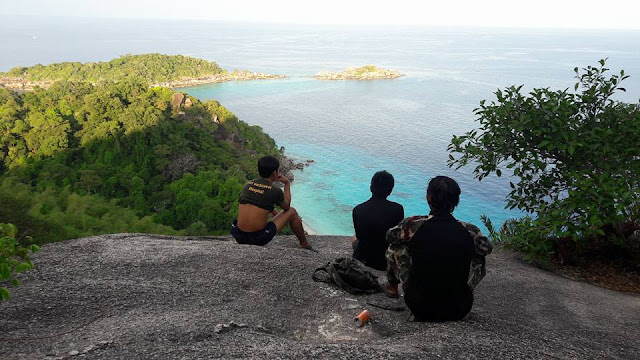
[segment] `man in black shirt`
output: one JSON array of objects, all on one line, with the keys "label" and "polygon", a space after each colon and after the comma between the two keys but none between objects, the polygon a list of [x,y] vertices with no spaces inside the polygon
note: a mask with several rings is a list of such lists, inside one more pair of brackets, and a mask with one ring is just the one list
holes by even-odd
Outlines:
[{"label": "man in black shirt", "polygon": [[[288,223],[299,241],[299,247],[314,251],[306,238],[302,222],[295,208],[290,206],[291,198],[290,183],[288,179],[278,172],[279,162],[275,157],[266,156],[258,160],[258,170],[261,177],[246,183],[243,187],[239,200],[238,219],[233,222],[231,229],[231,234],[239,244],[267,245]],[[284,183],[284,191],[273,184],[276,180]],[[276,214],[274,206],[279,206],[282,210]],[[269,221],[269,214],[276,215]]]},{"label": "man in black shirt", "polygon": [[485,256],[491,252],[492,245],[476,226],[456,220],[452,214],[459,201],[460,188],[454,180],[445,176],[437,176],[430,181],[427,191],[427,201],[431,210],[430,215],[409,217],[387,232],[387,240],[390,244],[386,254],[388,263],[388,282],[386,291],[389,296],[398,296],[398,285],[402,283],[406,303],[417,321],[445,321],[462,319],[470,312],[473,302],[473,292],[475,287],[485,275]]},{"label": "man in black shirt", "polygon": [[404,217],[404,211],[402,205],[386,199],[391,193],[394,186],[394,179],[392,175],[386,171],[379,171],[372,176],[370,188],[372,195],[370,199],[363,203],[356,206],[353,210],[353,221],[355,232],[353,247],[354,251],[353,258],[357,259],[366,265],[375,269],[384,271],[387,267],[387,263],[385,254],[388,244],[385,239],[385,235],[388,230],[399,223]]}]

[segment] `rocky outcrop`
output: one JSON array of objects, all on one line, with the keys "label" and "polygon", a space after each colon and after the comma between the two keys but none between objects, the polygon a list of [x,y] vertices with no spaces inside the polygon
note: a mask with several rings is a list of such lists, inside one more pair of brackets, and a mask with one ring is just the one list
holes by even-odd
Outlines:
[{"label": "rocky outcrop", "polygon": [[181,93],[174,93],[172,96],[171,104],[174,109],[177,108],[182,107],[184,103],[185,98],[186,98],[185,94]]},{"label": "rocky outcrop", "polygon": [[397,78],[404,75],[395,70],[389,70],[376,67],[372,65],[367,65],[357,68],[348,68],[342,72],[335,72],[323,71],[316,74],[315,78],[319,80],[367,80],[390,79]]},{"label": "rocky outcrop", "polygon": [[18,91],[32,91],[36,87],[47,88],[51,86],[55,81],[28,81],[27,79],[19,77],[0,77],[0,87],[4,87],[11,90]]},{"label": "rocky outcrop", "polygon": [[191,107],[193,103],[191,99],[185,94],[181,93],[174,93],[171,100],[171,104],[174,110],[176,110],[178,114],[183,115],[186,113],[182,109],[187,109]]},{"label": "rocky outcrop", "polygon": [[[638,359],[640,355],[639,331],[640,303],[638,296],[595,287],[589,284],[570,280],[525,264],[513,253],[496,249],[487,259],[487,275],[476,289],[472,311],[463,321],[443,323],[416,323],[407,321],[409,314],[402,299],[389,299],[383,294],[351,295],[330,284],[315,282],[310,277],[316,268],[335,258],[352,254],[351,244],[348,237],[310,236],[309,240],[319,253],[297,249],[294,236],[278,236],[265,247],[238,244],[228,237],[176,237],[140,234],[116,234],[91,237],[46,245],[32,257],[37,269],[19,274],[21,285],[11,289],[11,301],[0,302],[0,351],[2,359],[83,357],[93,359],[149,358],[336,359],[443,359],[484,358],[488,359],[597,358]],[[370,310],[371,320],[360,329],[354,325],[354,316],[364,309]],[[384,272],[374,271],[380,282],[386,281]],[[396,307],[405,311],[387,310],[376,306]]]},{"label": "rocky outcrop", "polygon": [[282,155],[280,159],[280,167],[279,172],[285,175],[289,180],[293,181],[295,177],[294,178],[293,170],[302,170],[309,165],[309,159],[305,164],[292,158]]},{"label": "rocky outcrop", "polygon": [[212,83],[219,83],[233,81],[265,80],[286,78],[286,75],[274,75],[263,73],[252,72],[245,70],[235,71],[231,73],[224,73],[211,76],[196,78],[189,78],[166,82],[162,82],[151,85],[153,86],[157,86],[173,88],[184,87],[188,87]]},{"label": "rocky outcrop", "polygon": [[235,143],[243,143],[246,141],[243,139],[238,135],[234,133],[233,135],[232,133],[230,140],[234,142]]}]

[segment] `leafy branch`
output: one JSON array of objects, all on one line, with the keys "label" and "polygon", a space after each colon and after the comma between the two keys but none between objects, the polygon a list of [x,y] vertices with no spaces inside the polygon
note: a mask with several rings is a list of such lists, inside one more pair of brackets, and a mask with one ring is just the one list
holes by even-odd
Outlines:
[{"label": "leafy branch", "polygon": [[[34,268],[33,263],[30,258],[30,254],[39,251],[38,245],[23,246],[16,240],[17,228],[11,224],[0,224],[0,284],[10,282],[13,286],[17,286],[21,283],[14,275]],[[10,291],[5,287],[0,287],[0,300],[10,300]]]}]

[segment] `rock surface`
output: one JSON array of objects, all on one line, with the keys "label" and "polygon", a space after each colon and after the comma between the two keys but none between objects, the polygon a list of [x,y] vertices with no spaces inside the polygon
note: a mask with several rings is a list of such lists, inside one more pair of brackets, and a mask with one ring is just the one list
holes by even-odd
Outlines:
[{"label": "rock surface", "polygon": [[174,93],[172,96],[171,103],[173,108],[183,107],[184,103],[186,97],[185,94],[181,93]]},{"label": "rock surface", "polygon": [[[295,159],[289,157],[285,155],[280,155],[280,165],[279,172],[283,174],[292,182],[295,178],[293,171],[296,170],[301,170],[305,168],[305,164],[304,164]],[[306,164],[308,167],[308,162]]]},{"label": "rock surface", "polygon": [[[82,357],[96,359],[129,358],[318,358],[323,359],[526,358],[640,358],[640,297],[599,288],[567,279],[522,263],[514,253],[497,250],[488,257],[488,275],[478,287],[473,311],[464,321],[445,323],[407,323],[408,312],[383,310],[367,304],[403,305],[401,300],[388,299],[383,294],[353,296],[327,284],[311,280],[312,271],[333,258],[348,255],[350,246],[346,237],[315,236],[310,238],[318,254],[298,249],[292,236],[279,236],[266,247],[239,245],[227,237],[214,238],[170,237],[140,234],[120,234],[99,236],[46,245],[34,257],[37,269],[20,275],[22,285],[12,289],[12,300],[0,304],[0,355],[1,359]],[[353,318],[364,307],[372,313],[371,322],[361,328],[354,327]],[[344,307],[347,298],[357,299],[357,308]]]},{"label": "rock surface", "polygon": [[263,73],[252,72],[247,70],[242,70],[238,71],[235,71],[231,73],[225,73],[211,76],[196,78],[189,78],[177,80],[169,82],[162,82],[151,85],[171,88],[186,87],[194,86],[212,83],[217,83],[233,81],[265,80],[286,78],[286,75],[274,75]]}]

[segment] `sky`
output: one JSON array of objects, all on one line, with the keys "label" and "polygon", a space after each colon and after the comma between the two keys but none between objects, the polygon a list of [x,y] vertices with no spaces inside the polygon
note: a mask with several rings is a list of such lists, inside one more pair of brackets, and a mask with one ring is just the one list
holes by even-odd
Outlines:
[{"label": "sky", "polygon": [[404,0],[383,1],[341,0],[223,0],[22,0],[18,1],[1,0],[0,14],[15,14],[123,18],[159,18],[212,20],[217,21],[317,24],[387,25],[478,26],[554,28],[640,29],[640,1],[624,0],[443,0],[436,1]]}]

